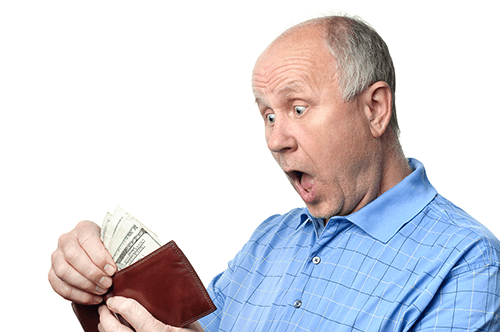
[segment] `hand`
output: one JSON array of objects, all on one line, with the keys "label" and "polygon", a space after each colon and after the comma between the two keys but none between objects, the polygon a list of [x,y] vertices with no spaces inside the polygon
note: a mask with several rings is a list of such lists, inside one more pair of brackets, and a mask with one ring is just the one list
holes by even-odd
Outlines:
[{"label": "hand", "polygon": [[49,272],[48,279],[53,289],[64,298],[68,300],[83,304],[97,304],[103,301],[102,295],[106,293],[112,282],[111,276],[116,272],[116,266],[112,257],[105,247],[100,238],[100,227],[94,223],[89,221],[81,221],[73,230],[68,233],[61,235],[58,242],[58,247],[52,255],[52,265]]},{"label": "hand", "polygon": [[156,319],[141,305],[135,300],[117,296],[108,299],[105,305],[100,306],[99,310],[100,318],[100,323],[98,326],[99,332],[132,332],[132,330],[119,322],[119,321],[111,312],[111,311],[122,316],[137,332],[204,332],[203,328],[196,322],[187,326],[186,328],[178,328],[166,325]]}]

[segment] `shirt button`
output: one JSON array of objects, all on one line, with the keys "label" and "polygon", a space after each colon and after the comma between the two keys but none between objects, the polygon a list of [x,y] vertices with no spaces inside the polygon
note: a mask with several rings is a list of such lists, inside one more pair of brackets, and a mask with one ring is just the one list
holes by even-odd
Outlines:
[{"label": "shirt button", "polygon": [[300,308],[302,304],[303,303],[299,300],[296,300],[294,303],[294,307],[296,308]]},{"label": "shirt button", "polygon": [[317,265],[317,263],[318,265],[321,261],[320,257],[317,256],[312,259],[313,263]]}]

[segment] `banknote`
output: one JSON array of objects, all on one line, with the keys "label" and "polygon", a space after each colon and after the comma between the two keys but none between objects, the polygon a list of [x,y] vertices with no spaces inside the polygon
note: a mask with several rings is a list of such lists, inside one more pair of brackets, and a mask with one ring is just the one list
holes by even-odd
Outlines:
[{"label": "banknote", "polygon": [[119,206],[118,206],[113,213],[107,213],[103,221],[101,229],[101,239],[108,250],[111,254],[117,266],[118,270],[122,269],[132,264],[162,246],[162,243],[156,235],[147,227]]}]

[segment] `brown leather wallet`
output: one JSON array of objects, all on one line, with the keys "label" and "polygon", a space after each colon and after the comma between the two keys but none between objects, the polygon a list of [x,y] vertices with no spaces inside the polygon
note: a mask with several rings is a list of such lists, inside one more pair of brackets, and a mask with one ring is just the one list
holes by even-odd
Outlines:
[{"label": "brown leather wallet", "polygon": [[[170,242],[133,264],[117,272],[113,277],[113,284],[105,298],[116,296],[122,296],[134,299],[140,303],[157,319],[168,325],[179,327],[183,327],[216,310],[216,308],[198,276],[186,257],[174,242]],[[83,305],[72,302],[72,307],[85,332],[98,332],[97,326],[99,322],[98,305]],[[126,323],[122,318],[122,323]]]}]

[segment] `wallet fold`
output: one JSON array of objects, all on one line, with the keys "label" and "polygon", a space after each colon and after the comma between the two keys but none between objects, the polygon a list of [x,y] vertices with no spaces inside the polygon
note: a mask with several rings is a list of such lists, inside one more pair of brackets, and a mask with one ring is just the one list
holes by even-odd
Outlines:
[{"label": "wallet fold", "polygon": [[[173,240],[131,265],[117,272],[113,277],[113,284],[105,297],[121,296],[134,299],[147,309],[154,317],[165,324],[177,327],[184,327],[216,310],[216,309],[200,279],[191,264]],[[83,305],[72,302],[72,307],[85,332],[98,332],[97,326],[99,322],[98,305]]]}]

